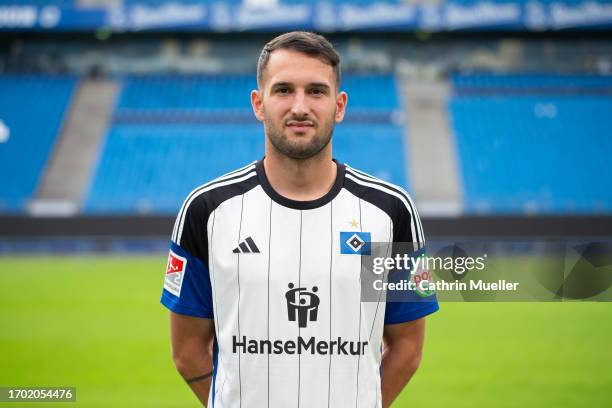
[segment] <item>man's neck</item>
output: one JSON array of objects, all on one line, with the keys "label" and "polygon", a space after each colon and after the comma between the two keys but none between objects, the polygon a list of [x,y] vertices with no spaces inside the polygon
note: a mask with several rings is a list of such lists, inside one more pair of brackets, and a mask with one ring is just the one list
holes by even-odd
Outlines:
[{"label": "man's neck", "polygon": [[322,197],[329,192],[332,188],[336,179],[337,171],[337,167],[331,156],[331,150],[325,149],[315,156],[309,159],[299,160],[293,159],[283,155],[273,149],[268,149],[264,162],[264,167],[268,181],[274,190],[282,196],[292,200],[301,201],[308,201],[315,200]]}]

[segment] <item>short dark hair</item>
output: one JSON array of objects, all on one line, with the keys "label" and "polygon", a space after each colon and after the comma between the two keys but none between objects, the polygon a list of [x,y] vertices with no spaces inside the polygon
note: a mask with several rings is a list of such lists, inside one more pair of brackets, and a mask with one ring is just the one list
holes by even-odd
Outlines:
[{"label": "short dark hair", "polygon": [[323,36],[312,32],[294,31],[277,36],[266,44],[263,48],[260,54],[257,67],[257,78],[258,86],[262,87],[264,72],[267,66],[272,52],[279,49],[291,50],[306,54],[320,59],[331,66],[333,69],[338,88],[340,85],[341,76],[340,61],[340,56],[331,43]]}]

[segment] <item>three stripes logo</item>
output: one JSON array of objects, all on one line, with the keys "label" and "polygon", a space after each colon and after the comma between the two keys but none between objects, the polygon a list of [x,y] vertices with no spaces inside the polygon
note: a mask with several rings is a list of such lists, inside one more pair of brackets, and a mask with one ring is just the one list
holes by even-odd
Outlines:
[{"label": "three stripes logo", "polygon": [[250,253],[260,253],[260,251],[251,237],[248,237],[241,242],[240,242],[239,246],[233,249],[233,253],[243,254]]}]

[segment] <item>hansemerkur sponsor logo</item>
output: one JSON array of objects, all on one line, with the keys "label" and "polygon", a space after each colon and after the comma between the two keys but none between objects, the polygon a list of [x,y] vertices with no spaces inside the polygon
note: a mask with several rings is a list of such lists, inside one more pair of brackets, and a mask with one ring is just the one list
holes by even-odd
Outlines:
[{"label": "hansemerkur sponsor logo", "polygon": [[[313,336],[306,338],[298,335],[295,340],[250,339],[245,336],[240,337],[233,336],[232,345],[233,353],[252,354],[273,354],[277,355],[284,354],[291,355],[295,354],[342,355],[364,355],[368,341],[351,341],[338,337],[333,340],[318,340]],[[316,293],[318,289],[315,285],[311,291],[301,287],[296,288],[293,283],[289,283],[288,290],[285,295],[287,305],[288,321],[293,323],[297,320],[299,328],[306,328],[308,322],[316,322],[320,300]]]}]

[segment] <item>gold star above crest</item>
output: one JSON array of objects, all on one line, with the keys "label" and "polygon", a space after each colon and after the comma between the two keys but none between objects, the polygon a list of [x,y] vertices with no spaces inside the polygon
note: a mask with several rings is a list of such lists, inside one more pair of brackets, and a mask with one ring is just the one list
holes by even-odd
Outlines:
[{"label": "gold star above crest", "polygon": [[355,219],[353,218],[351,222],[350,223],[351,227],[355,228],[359,228],[359,222]]}]

